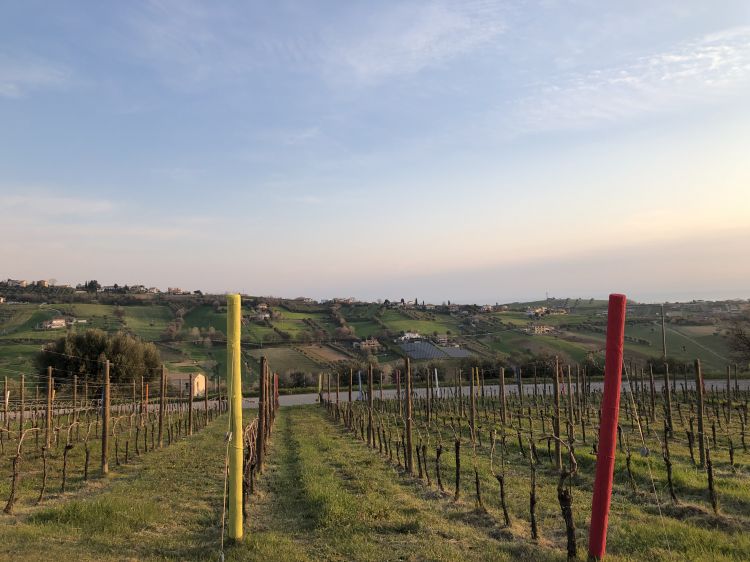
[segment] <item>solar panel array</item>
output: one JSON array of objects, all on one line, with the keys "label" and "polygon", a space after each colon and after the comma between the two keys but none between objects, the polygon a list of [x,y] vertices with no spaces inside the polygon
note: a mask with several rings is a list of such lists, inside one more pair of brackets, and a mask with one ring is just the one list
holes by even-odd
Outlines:
[{"label": "solar panel array", "polygon": [[441,347],[427,341],[417,341],[400,344],[401,349],[413,360],[426,360],[452,358],[462,358],[471,356],[470,352],[463,349],[451,347]]}]

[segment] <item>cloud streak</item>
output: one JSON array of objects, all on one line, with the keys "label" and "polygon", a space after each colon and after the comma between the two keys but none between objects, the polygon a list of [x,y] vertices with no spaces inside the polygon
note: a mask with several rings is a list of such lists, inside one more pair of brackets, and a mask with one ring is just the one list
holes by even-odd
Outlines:
[{"label": "cloud streak", "polygon": [[470,52],[487,46],[505,31],[506,27],[499,4],[492,2],[464,2],[455,4],[439,3],[412,5],[401,5],[377,18],[360,38],[351,38],[331,53],[331,62],[338,68],[345,68],[361,83],[372,84],[397,76],[417,73],[427,68],[438,67]]},{"label": "cloud streak", "polygon": [[13,98],[21,98],[33,91],[48,89],[57,89],[66,85],[70,79],[70,70],[60,65],[31,56],[14,56],[0,53],[0,97]]},{"label": "cloud streak", "polygon": [[749,91],[750,81],[750,27],[740,27],[677,45],[674,49],[640,58],[627,65],[562,76],[559,80],[547,83],[528,96],[517,101],[513,113],[521,130],[533,132],[588,128],[612,123],[646,114],[683,109],[691,106],[719,101]]}]

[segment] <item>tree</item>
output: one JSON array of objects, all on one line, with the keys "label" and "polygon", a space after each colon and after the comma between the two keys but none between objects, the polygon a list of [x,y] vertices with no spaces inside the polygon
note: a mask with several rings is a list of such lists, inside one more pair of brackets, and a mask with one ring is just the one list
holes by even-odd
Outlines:
[{"label": "tree", "polygon": [[728,343],[733,356],[739,361],[746,362],[750,362],[750,334],[746,326],[736,323],[730,330],[729,340]]},{"label": "tree", "polygon": [[143,376],[149,381],[157,376],[161,363],[161,359],[156,346],[124,332],[120,332],[110,335],[99,329],[90,329],[82,333],[71,333],[45,346],[36,357],[35,361],[40,373],[44,374],[50,365],[55,371],[55,377],[59,379],[70,379],[74,375],[91,380],[101,380],[104,362],[110,360],[110,380],[114,383],[136,380]]}]

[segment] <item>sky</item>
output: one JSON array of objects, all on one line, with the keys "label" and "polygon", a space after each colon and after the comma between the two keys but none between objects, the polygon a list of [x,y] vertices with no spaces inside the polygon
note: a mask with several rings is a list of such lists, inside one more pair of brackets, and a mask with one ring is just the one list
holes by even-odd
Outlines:
[{"label": "sky", "polygon": [[616,291],[646,302],[700,298],[750,298],[750,2],[738,1],[493,1],[222,1],[45,2],[0,0],[0,278],[57,279],[59,283],[100,282],[296,297],[416,298],[430,302],[495,303],[555,297],[601,297]]}]

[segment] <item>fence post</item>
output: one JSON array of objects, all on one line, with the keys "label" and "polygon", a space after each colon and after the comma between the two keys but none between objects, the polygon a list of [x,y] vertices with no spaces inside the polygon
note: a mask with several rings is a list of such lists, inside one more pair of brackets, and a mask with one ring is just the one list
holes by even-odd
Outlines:
[{"label": "fence post", "polygon": [[103,476],[109,472],[108,462],[109,428],[110,420],[110,363],[108,359],[105,363],[103,392],[102,401],[102,419],[101,468]]},{"label": "fence post", "polygon": [[[238,293],[227,297],[228,301],[227,332],[228,337],[227,350],[228,377],[230,418],[229,469],[229,537],[235,540],[241,540],[243,535],[242,489],[243,438],[242,413],[240,327],[241,313],[241,298]],[[192,385],[191,390],[190,417],[192,414]]]},{"label": "fence post", "polygon": [[608,519],[612,487],[620,397],[621,376],[622,374],[626,299],[625,295],[613,294],[609,297],[606,344],[604,390],[602,400],[599,439],[592,504],[592,513],[589,534],[589,560],[599,560],[605,555]]}]

